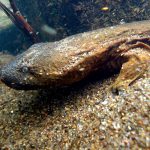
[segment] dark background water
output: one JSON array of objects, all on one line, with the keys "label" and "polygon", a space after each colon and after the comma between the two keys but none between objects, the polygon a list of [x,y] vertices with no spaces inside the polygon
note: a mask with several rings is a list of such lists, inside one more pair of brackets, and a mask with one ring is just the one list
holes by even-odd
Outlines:
[{"label": "dark background water", "polygon": [[[150,19],[150,0],[42,0],[44,1],[38,0],[32,0],[28,1],[20,0],[15,0],[19,9],[23,15],[27,18],[29,23],[33,26],[35,30],[39,32],[39,37],[40,35],[41,42],[49,41],[53,41],[61,39],[67,36],[86,31],[92,30],[103,27],[110,26],[127,22],[137,21],[142,20],[146,20]],[[12,54],[17,54],[27,49],[32,43],[29,38],[25,35],[19,30],[18,30],[16,26],[12,25],[12,26],[6,28],[0,31],[0,51],[6,51]],[[57,31],[57,34],[48,34],[41,28],[45,25]],[[104,7],[108,7],[108,10],[103,10]]]}]

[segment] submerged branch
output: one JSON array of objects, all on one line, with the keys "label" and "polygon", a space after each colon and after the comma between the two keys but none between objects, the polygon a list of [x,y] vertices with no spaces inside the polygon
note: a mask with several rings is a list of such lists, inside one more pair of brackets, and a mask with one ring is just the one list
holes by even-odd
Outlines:
[{"label": "submerged branch", "polygon": [[8,9],[1,1],[0,4],[0,10],[1,8],[4,12],[17,27],[22,31],[29,37],[30,37],[30,38],[33,43],[37,43],[39,42],[39,38],[37,34],[31,26],[26,20],[20,12],[15,3],[14,0],[9,0],[11,7],[13,11],[13,12]]},{"label": "submerged branch", "polygon": [[19,10],[14,2],[14,0],[9,0],[10,4],[11,7],[14,13],[15,13],[19,12]]}]

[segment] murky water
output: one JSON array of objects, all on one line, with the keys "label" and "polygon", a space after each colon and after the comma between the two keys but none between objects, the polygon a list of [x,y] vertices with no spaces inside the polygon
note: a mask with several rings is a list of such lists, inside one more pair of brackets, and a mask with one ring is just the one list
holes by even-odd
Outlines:
[{"label": "murky water", "polygon": [[[38,34],[41,42],[46,41],[54,41],[65,37],[74,34],[99,28],[118,24],[122,24],[128,22],[143,20],[148,20],[150,17],[150,1],[146,0],[125,0],[127,1],[121,0],[64,0],[60,1],[52,0],[46,0],[42,1],[38,0],[23,1],[15,0],[16,5],[22,14],[25,18]],[[31,39],[27,36],[13,24],[7,16],[0,9],[0,51],[5,51],[15,55],[27,49],[32,44]],[[5,4],[10,10],[9,0],[1,0],[1,2]]]}]

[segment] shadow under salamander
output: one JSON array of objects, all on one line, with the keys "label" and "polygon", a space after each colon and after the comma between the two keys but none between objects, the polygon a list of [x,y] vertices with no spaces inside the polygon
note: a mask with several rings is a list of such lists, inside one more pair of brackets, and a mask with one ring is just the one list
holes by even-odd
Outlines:
[{"label": "shadow under salamander", "polygon": [[[101,85],[103,82],[103,81],[113,75],[112,74],[112,73],[110,74],[106,72],[102,74],[101,75],[98,71],[97,73],[93,74],[85,79],[69,87],[60,88],[56,89],[50,88],[49,89],[39,90],[37,95],[35,99],[26,105],[25,103],[27,102],[23,101],[19,104],[20,111],[23,115],[25,113],[29,115],[31,114],[37,116],[43,112],[44,110],[44,114],[46,114],[50,116],[53,116],[54,112],[56,109],[61,112],[61,110],[63,110],[66,105],[74,105],[76,104],[78,95],[82,96],[83,95],[86,93],[84,91],[88,89],[90,85],[95,85],[98,81]],[[115,74],[119,72],[116,69]],[[32,111],[29,111],[30,110]]]},{"label": "shadow under salamander", "polygon": [[[12,90],[15,92],[17,97],[13,97],[13,101],[6,104],[4,107],[7,110],[6,113],[2,114],[2,117],[5,118],[2,124],[6,131],[10,131],[11,130],[14,135],[18,133],[19,131],[19,138],[23,138],[29,135],[31,131],[36,131],[40,132],[45,127],[45,123],[49,122],[49,120],[52,124],[52,127],[56,126],[55,125],[55,121],[60,121],[61,124],[61,118],[62,120],[64,115],[65,117],[70,111],[71,115],[74,111],[78,111],[78,110],[82,104],[82,101],[80,105],[80,100],[84,99],[86,103],[87,94],[88,95],[92,97],[94,88],[95,87],[103,85],[103,82],[111,75],[106,73],[102,73],[104,74],[95,73],[89,77],[82,81],[69,87],[57,89],[49,89],[34,91],[28,91],[30,92],[22,91],[18,93],[19,92]],[[104,90],[101,94],[103,99],[104,94],[106,93],[105,88]],[[70,110],[66,112],[65,107],[70,109]],[[13,110],[13,113],[10,112]]]}]

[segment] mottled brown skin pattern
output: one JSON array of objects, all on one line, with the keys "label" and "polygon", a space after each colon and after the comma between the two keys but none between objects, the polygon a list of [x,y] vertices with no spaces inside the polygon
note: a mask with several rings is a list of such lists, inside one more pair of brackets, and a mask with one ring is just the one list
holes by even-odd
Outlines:
[{"label": "mottled brown skin pattern", "polygon": [[97,70],[101,71],[101,73],[121,68],[119,75],[115,82],[112,86],[112,89],[116,90],[120,89],[125,88],[143,74],[149,64],[150,60],[150,21],[141,21],[143,22],[138,22],[127,24],[106,28],[96,30],[71,36],[62,40],[56,42],[50,43],[43,43],[34,45],[25,52],[16,58],[17,59],[6,66],[1,70],[1,80],[9,86],[18,89],[31,89],[42,88],[47,86],[51,87],[58,86],[67,86],[77,82],[83,79],[93,72],[96,74]]}]

